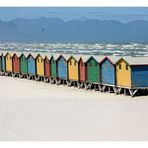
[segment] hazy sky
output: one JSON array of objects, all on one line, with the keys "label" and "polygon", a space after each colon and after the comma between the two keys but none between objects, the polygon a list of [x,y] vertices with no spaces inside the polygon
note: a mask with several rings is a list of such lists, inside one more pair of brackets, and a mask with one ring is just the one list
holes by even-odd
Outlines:
[{"label": "hazy sky", "polygon": [[65,20],[78,19],[84,20],[85,19],[111,19],[118,20],[123,22],[127,22],[133,20],[147,20],[148,22],[148,7],[143,8],[141,7],[138,8],[134,7],[125,7],[120,8],[110,7],[0,7],[0,20],[4,20],[5,21],[10,20],[16,18],[34,18],[43,16],[46,17],[58,17]]}]

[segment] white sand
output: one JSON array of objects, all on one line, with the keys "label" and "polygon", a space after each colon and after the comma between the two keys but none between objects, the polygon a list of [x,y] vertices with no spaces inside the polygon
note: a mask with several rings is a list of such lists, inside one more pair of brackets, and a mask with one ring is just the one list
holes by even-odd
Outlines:
[{"label": "white sand", "polygon": [[148,96],[132,98],[128,96],[103,93],[91,91],[80,90],[76,88],[69,88],[66,86],[59,86],[48,84],[42,82],[38,82],[15,78],[8,77],[4,77],[0,76],[0,140],[148,140]]}]

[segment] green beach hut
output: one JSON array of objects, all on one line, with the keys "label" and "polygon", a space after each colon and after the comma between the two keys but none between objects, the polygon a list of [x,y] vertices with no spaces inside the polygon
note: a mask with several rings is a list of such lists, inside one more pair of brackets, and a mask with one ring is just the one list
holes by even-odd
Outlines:
[{"label": "green beach hut", "polygon": [[25,54],[24,52],[22,55],[21,53],[20,60],[20,73],[23,74],[27,74],[28,69],[27,62],[27,58],[28,54],[27,53]]}]

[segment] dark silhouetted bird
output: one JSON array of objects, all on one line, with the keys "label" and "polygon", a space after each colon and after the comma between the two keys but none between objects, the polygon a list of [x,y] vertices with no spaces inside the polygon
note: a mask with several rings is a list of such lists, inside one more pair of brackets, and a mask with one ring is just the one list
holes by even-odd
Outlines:
[{"label": "dark silhouetted bird", "polygon": [[44,30],[46,29],[42,28],[42,32],[44,32]]}]

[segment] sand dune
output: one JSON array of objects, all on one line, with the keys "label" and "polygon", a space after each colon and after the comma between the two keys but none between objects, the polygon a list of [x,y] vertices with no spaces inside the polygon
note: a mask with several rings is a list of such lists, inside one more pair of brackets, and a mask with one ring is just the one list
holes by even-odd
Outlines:
[{"label": "sand dune", "polygon": [[38,82],[8,77],[4,77],[0,76],[0,140],[148,140],[148,97],[146,96],[132,98],[129,96],[119,95],[90,91],[80,90],[76,88],[64,86],[59,86],[48,84],[42,82]]}]

